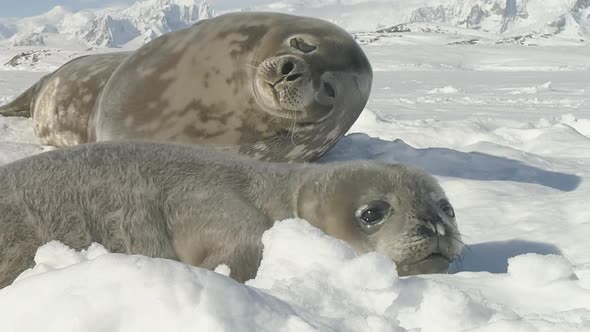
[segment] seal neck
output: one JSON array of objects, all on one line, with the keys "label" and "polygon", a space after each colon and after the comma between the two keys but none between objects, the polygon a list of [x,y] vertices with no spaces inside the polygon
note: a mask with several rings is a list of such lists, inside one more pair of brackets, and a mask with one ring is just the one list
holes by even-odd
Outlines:
[{"label": "seal neck", "polygon": [[305,180],[305,172],[301,172],[300,168],[286,164],[282,166],[287,168],[277,172],[259,173],[260,180],[257,185],[250,186],[251,193],[260,209],[264,211],[269,218],[271,223],[290,218],[299,217],[297,210],[297,199],[301,185]]}]

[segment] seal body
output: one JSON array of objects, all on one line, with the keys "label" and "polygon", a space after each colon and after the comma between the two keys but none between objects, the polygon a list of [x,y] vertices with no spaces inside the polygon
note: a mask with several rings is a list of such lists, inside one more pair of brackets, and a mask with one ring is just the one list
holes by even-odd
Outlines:
[{"label": "seal body", "polygon": [[[372,82],[372,68],[362,49],[347,32],[335,25],[319,19],[274,13],[243,12],[227,14],[201,21],[189,28],[165,34],[125,56],[102,55],[105,64],[90,65],[90,58],[65,65],[50,83],[44,82],[43,102],[34,102],[34,113],[48,115],[34,120],[47,144],[65,146],[98,141],[149,141],[197,144],[244,154],[256,159],[279,161],[312,161],[323,155],[352,125],[362,111],[368,99]],[[91,83],[78,92],[71,78],[91,76]],[[4,114],[15,114],[16,105],[6,105]],[[59,116],[54,115],[55,104],[68,111]],[[72,132],[75,138],[63,139]]]},{"label": "seal body", "polygon": [[345,240],[360,253],[375,251],[385,254],[397,263],[401,275],[421,273],[445,272],[451,260],[460,253],[459,235],[451,207],[441,188],[431,176],[406,166],[364,161],[317,164],[292,164],[265,162],[196,146],[139,142],[126,144],[113,142],[88,144],[45,152],[0,167],[0,287],[10,284],[19,273],[32,266],[36,249],[48,241],[58,240],[73,248],[84,249],[94,242],[102,243],[109,251],[167,258],[210,269],[225,263],[231,268],[231,277],[242,282],[255,276],[262,254],[261,236],[275,221],[293,217],[302,217],[329,235]]},{"label": "seal body", "polygon": [[99,95],[113,72],[124,59],[128,56],[130,52],[116,52],[83,56],[72,60],[61,67],[51,74],[43,78],[36,94],[31,113],[33,120],[35,134],[40,138],[41,143],[60,147],[77,145],[87,142],[87,127],[90,116]]},{"label": "seal body", "polygon": [[0,107],[0,114],[8,116],[21,116],[32,117],[33,121],[34,131],[42,144],[51,145],[59,147],[79,145],[87,142],[87,125],[96,101],[105,84],[115,69],[129,53],[125,52],[108,53],[88,55],[76,58],[68,62],[53,72],[43,77],[35,84],[10,104]]}]

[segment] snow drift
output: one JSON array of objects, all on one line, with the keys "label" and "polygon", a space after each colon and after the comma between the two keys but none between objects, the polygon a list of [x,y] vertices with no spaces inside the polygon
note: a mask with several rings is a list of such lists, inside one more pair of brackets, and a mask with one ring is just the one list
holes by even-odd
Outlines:
[{"label": "snow drift", "polygon": [[[326,235],[303,220],[289,219],[277,223],[263,235],[264,253],[258,276],[244,285],[227,278],[227,266],[220,266],[217,273],[168,260],[135,255],[111,254],[97,243],[79,253],[54,240],[38,249],[35,267],[24,272],[12,285],[0,290],[0,330],[7,332],[48,331],[187,331],[192,330],[219,331],[406,331],[411,328],[426,331],[558,331],[579,331],[590,322],[590,297],[579,297],[580,292],[590,295],[590,291],[581,287],[570,263],[560,256],[522,255],[510,260],[507,275],[478,276],[467,273],[456,275],[457,282],[451,285],[445,276],[418,276],[398,280],[394,264],[386,257],[376,253],[357,256],[347,244]],[[499,299],[499,292],[512,292],[510,297]],[[536,300],[526,301],[533,293]]]}]

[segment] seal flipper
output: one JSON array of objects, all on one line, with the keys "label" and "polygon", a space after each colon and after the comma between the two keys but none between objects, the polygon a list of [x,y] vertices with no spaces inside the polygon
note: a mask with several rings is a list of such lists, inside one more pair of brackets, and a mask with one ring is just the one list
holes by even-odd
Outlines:
[{"label": "seal flipper", "polygon": [[7,117],[14,117],[18,116],[30,118],[33,114],[33,104],[35,101],[35,97],[40,88],[42,87],[45,82],[51,75],[51,73],[42,77],[34,84],[28,89],[8,104],[2,105],[0,107],[0,115]]},{"label": "seal flipper", "polygon": [[22,116],[28,118],[32,116],[31,108],[34,96],[38,89],[42,80],[40,80],[24,92],[11,102],[5,105],[0,106],[0,115],[8,117]]}]

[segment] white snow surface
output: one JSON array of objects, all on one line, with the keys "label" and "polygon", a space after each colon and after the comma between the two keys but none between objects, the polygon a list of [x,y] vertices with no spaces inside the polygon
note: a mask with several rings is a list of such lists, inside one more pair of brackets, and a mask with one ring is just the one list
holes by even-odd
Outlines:
[{"label": "white snow surface", "polygon": [[[448,274],[424,275],[398,278],[393,262],[375,252],[358,256],[347,244],[327,236],[300,219],[281,220],[263,236],[264,256],[257,277],[241,285],[229,279],[227,266],[220,266],[213,272],[163,259],[109,253],[98,243],[79,253],[53,241],[38,249],[35,268],[24,272],[14,284],[0,291],[0,332],[24,331],[371,331],[590,331],[590,210],[586,207],[590,194],[590,46],[586,43],[565,43],[550,38],[536,47],[495,43],[452,44],[482,36],[468,29],[442,30],[436,33],[418,30],[403,34],[368,34],[363,46],[374,68],[373,90],[366,108],[353,127],[321,161],[371,159],[410,164],[424,169],[437,177],[456,210],[458,226],[468,247]],[[91,52],[66,43],[33,62],[13,67],[0,67],[0,104],[11,100],[42,76],[73,57]],[[0,165],[53,148],[38,144],[30,119],[0,117]],[[24,51],[40,51],[35,47],[5,47],[0,49],[2,64]]]}]

